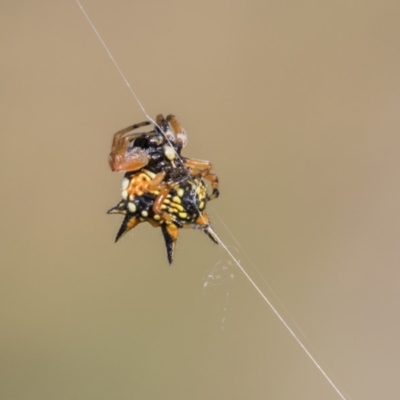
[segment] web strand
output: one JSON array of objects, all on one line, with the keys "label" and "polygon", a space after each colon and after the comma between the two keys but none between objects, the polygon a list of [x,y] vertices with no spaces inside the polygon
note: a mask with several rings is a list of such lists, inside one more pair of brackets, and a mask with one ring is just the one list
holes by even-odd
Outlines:
[{"label": "web strand", "polygon": [[155,122],[152,119],[148,114],[145,109],[135,92],[132,88],[128,80],[124,74],[107,46],[91,20],[86,11],[79,0],[76,0],[77,3],[86,19],[102,45],[106,52],[109,57],[127,86],[137,103],[147,118],[153,123]]},{"label": "web strand", "polygon": [[281,315],[267,297],[242,266],[235,256],[231,252],[221,239],[218,236],[212,228],[210,229],[217,239],[221,246],[230,257],[234,263],[241,271],[245,276],[250,283],[268,305],[273,312],[280,321],[313,363],[332,387],[343,400],[349,400],[349,397],[345,397],[339,389],[321,366],[313,356],[307,348],[302,341]]},{"label": "web strand", "polygon": [[[243,267],[238,259],[236,258],[225,244],[210,226],[208,229],[218,241],[221,246],[229,256],[233,262],[241,271],[256,291],[270,308],[279,320],[305,353],[342,400],[350,400],[350,397],[344,395],[307,348],[303,342],[294,331],[267,297]],[[150,121],[155,125],[157,125],[155,121],[150,117],[124,74],[107,46],[93,23],[79,0],[75,0],[83,14],[114,65],[139,106],[146,117]],[[170,140],[166,137],[168,141]]]}]

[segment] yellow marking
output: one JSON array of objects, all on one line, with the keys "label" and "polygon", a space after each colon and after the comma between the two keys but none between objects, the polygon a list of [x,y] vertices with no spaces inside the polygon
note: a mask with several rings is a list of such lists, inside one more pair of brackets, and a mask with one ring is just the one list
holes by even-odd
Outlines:
[{"label": "yellow marking", "polygon": [[182,211],[184,211],[184,207],[182,205],[178,204],[174,204],[174,206],[177,210]]},{"label": "yellow marking", "polygon": [[170,200],[169,199],[165,199],[163,202],[163,203],[168,204],[170,204]]},{"label": "yellow marking", "polygon": [[143,169],[143,172],[152,179],[154,179],[156,175],[156,174],[146,169]]},{"label": "yellow marking", "polygon": [[156,213],[153,217],[153,219],[158,221],[159,220],[162,218],[158,215]]},{"label": "yellow marking", "polygon": [[128,192],[125,190],[123,190],[121,194],[123,200],[127,200],[128,196]]},{"label": "yellow marking", "polygon": [[166,205],[162,204],[160,208],[163,210],[164,210],[168,207]]},{"label": "yellow marking", "polygon": [[180,187],[177,191],[177,195],[180,197],[182,197],[184,194],[184,190],[181,188]]},{"label": "yellow marking", "polygon": [[180,218],[185,219],[186,219],[188,215],[187,214],[186,212],[181,212],[178,214]]},{"label": "yellow marking", "polygon": [[174,196],[172,199],[173,202],[179,204],[181,204],[181,200],[178,196]]},{"label": "yellow marking", "polygon": [[148,212],[146,211],[142,211],[141,214],[143,217],[148,217]]},{"label": "yellow marking", "polygon": [[205,205],[204,201],[201,201],[199,204],[199,209],[204,209]]}]

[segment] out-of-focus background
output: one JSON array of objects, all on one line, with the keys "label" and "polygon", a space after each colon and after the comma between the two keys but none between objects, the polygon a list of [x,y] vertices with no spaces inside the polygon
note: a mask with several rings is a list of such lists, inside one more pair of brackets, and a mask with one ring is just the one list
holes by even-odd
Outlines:
[{"label": "out-of-focus background", "polygon": [[[394,399],[399,394],[400,234],[400,73],[400,3],[389,1],[114,1],[87,0],[82,3],[150,116],[175,113],[189,134],[186,156],[211,160],[221,183],[221,197],[209,205],[209,213],[216,231],[344,393],[357,400]],[[168,267],[161,232],[143,223],[117,244],[112,243],[122,218],[104,213],[119,201],[122,175],[110,173],[107,162],[113,132],[145,118],[75,1],[5,1],[1,3],[0,24],[1,225],[0,258],[0,398],[13,400],[164,399],[330,399],[340,398],[228,256],[199,231],[182,231],[172,268]]]}]

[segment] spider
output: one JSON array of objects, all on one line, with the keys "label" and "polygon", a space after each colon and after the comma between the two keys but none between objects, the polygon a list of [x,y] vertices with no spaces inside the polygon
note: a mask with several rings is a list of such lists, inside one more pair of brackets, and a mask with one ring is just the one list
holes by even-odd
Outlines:
[{"label": "spider", "polygon": [[[211,163],[207,161],[182,157],[180,152],[187,142],[187,134],[174,116],[169,114],[165,119],[161,114],[156,117],[156,123],[152,131],[144,132],[131,132],[139,128],[151,125],[150,121],[141,122],[119,131],[114,136],[109,161],[111,170],[126,172],[122,185],[122,199],[119,204],[108,211],[108,213],[124,214],[125,217],[116,237],[116,242],[124,234],[142,222],[148,222],[154,227],[161,227],[167,250],[168,262],[172,263],[174,250],[178,235],[178,228],[193,228],[203,230],[214,242],[219,243],[210,229],[208,217],[204,211],[207,201],[214,199],[219,196],[218,183],[218,177],[211,172]],[[208,194],[203,178],[210,182],[212,189],[212,193]]]}]

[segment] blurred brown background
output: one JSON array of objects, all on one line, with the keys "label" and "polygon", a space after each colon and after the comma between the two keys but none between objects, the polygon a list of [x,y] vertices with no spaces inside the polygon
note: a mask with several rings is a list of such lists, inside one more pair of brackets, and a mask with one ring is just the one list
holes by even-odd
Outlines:
[{"label": "blurred brown background", "polygon": [[[176,113],[190,137],[185,155],[212,160],[221,182],[221,197],[208,207],[215,230],[281,312],[288,311],[305,335],[304,341],[338,385],[354,399],[398,399],[400,346],[399,302],[400,166],[399,158],[400,100],[400,4],[395,1],[103,1],[87,0],[82,3],[149,114]],[[122,219],[104,213],[119,200],[122,175],[111,173],[106,162],[113,132],[145,118],[75,1],[2,1],[0,16],[1,83],[0,106],[1,141],[0,362],[0,398],[17,400],[158,399],[339,399],[337,395],[223,250],[196,231],[182,231],[172,269],[168,267],[161,232],[143,224],[117,244],[112,243]],[[225,223],[243,249],[230,236]],[[271,286],[279,301],[272,294],[265,282]],[[254,270],[246,252],[259,271]]]}]

